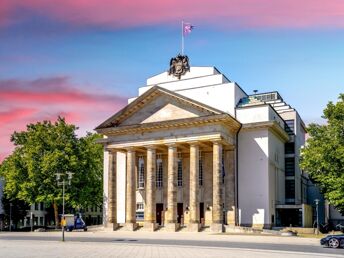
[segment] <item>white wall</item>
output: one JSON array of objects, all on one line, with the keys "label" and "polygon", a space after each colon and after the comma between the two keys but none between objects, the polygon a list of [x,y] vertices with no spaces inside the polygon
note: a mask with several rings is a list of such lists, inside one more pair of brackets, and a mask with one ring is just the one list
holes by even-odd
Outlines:
[{"label": "white wall", "polygon": [[[215,108],[235,116],[235,108],[240,99],[246,95],[244,91],[236,84],[229,81],[225,76],[221,74],[213,67],[191,67],[190,72],[187,72],[180,80],[170,75],[166,72],[152,77],[147,80],[147,86],[139,88],[139,96],[151,88],[156,85],[167,89]],[[133,102],[132,101],[137,98],[130,98],[127,103]]]},{"label": "white wall", "polygon": [[262,105],[258,106],[253,106],[249,107],[239,108],[236,111],[237,119],[242,123],[251,123],[269,121],[269,117],[270,115],[269,110],[269,106],[267,105]]},{"label": "white wall", "polygon": [[262,224],[269,223],[269,216],[270,209],[268,199],[269,201],[269,187],[268,168],[269,164],[268,155],[269,155],[268,148],[269,145],[268,140],[268,129],[262,129],[253,131],[249,130],[240,132],[238,142],[238,194],[239,208],[240,214],[239,223],[243,225]]},{"label": "white wall", "polygon": [[269,195],[270,215],[270,219],[273,213],[276,223],[275,204],[285,204],[285,180],[284,165],[285,161],[284,154],[284,142],[278,137],[273,133],[269,130]]}]

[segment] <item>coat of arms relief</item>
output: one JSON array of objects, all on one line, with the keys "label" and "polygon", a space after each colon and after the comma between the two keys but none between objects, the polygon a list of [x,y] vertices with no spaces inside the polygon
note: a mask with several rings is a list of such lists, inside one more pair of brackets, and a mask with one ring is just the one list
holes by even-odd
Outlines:
[{"label": "coat of arms relief", "polygon": [[183,75],[188,71],[190,71],[189,59],[188,58],[186,55],[180,55],[179,53],[179,55],[173,58],[171,58],[170,62],[169,75],[172,75],[180,79],[182,75]]}]

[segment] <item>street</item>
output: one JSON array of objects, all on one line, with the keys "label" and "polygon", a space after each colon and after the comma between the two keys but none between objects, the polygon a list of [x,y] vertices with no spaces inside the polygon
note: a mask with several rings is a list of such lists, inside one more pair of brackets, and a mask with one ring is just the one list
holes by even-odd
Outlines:
[{"label": "street", "polygon": [[321,247],[318,239],[292,237],[241,235],[216,235],[205,232],[199,233],[193,233],[181,232],[177,233],[157,232],[152,233],[144,232],[131,232],[119,231],[115,232],[66,232],[66,242],[61,242],[61,232],[8,233],[0,232],[0,257],[99,257],[217,257],[277,257],[281,258],[286,257],[344,257],[344,249],[332,249]]}]

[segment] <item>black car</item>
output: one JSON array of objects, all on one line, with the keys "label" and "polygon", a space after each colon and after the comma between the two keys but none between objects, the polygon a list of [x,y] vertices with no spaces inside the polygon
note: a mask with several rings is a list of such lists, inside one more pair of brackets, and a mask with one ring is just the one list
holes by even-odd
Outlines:
[{"label": "black car", "polygon": [[323,237],[320,241],[320,244],[326,246],[333,248],[337,248],[341,247],[344,248],[344,234],[339,234],[341,235],[329,235],[324,238]]}]

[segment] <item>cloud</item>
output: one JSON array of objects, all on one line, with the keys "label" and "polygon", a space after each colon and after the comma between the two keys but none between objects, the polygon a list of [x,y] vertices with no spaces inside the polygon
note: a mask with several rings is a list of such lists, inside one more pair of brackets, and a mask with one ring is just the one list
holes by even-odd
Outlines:
[{"label": "cloud", "polygon": [[156,0],[135,1],[121,0],[60,0],[57,5],[55,0],[27,0],[23,1],[15,0],[2,0],[0,7],[2,13],[0,23],[20,22],[20,17],[25,17],[26,13],[42,16],[75,26],[102,26],[116,28],[123,28],[176,22],[185,19],[198,23],[210,22],[216,27],[223,27],[270,28],[283,28],[344,27],[344,0],[287,0],[201,0],[166,0],[162,1]]},{"label": "cloud", "polygon": [[13,150],[13,146],[10,142],[10,135],[15,131],[25,130],[27,124],[45,120],[55,120],[59,116],[65,117],[67,122],[72,123],[78,126],[80,135],[84,134],[86,131],[90,131],[95,127],[117,111],[126,104],[126,97],[114,95],[107,95],[85,90],[82,85],[78,85],[72,82],[70,78],[66,76],[56,76],[58,77],[39,78],[32,80],[20,80],[16,79],[8,80],[0,80],[0,146],[0,161]]}]

